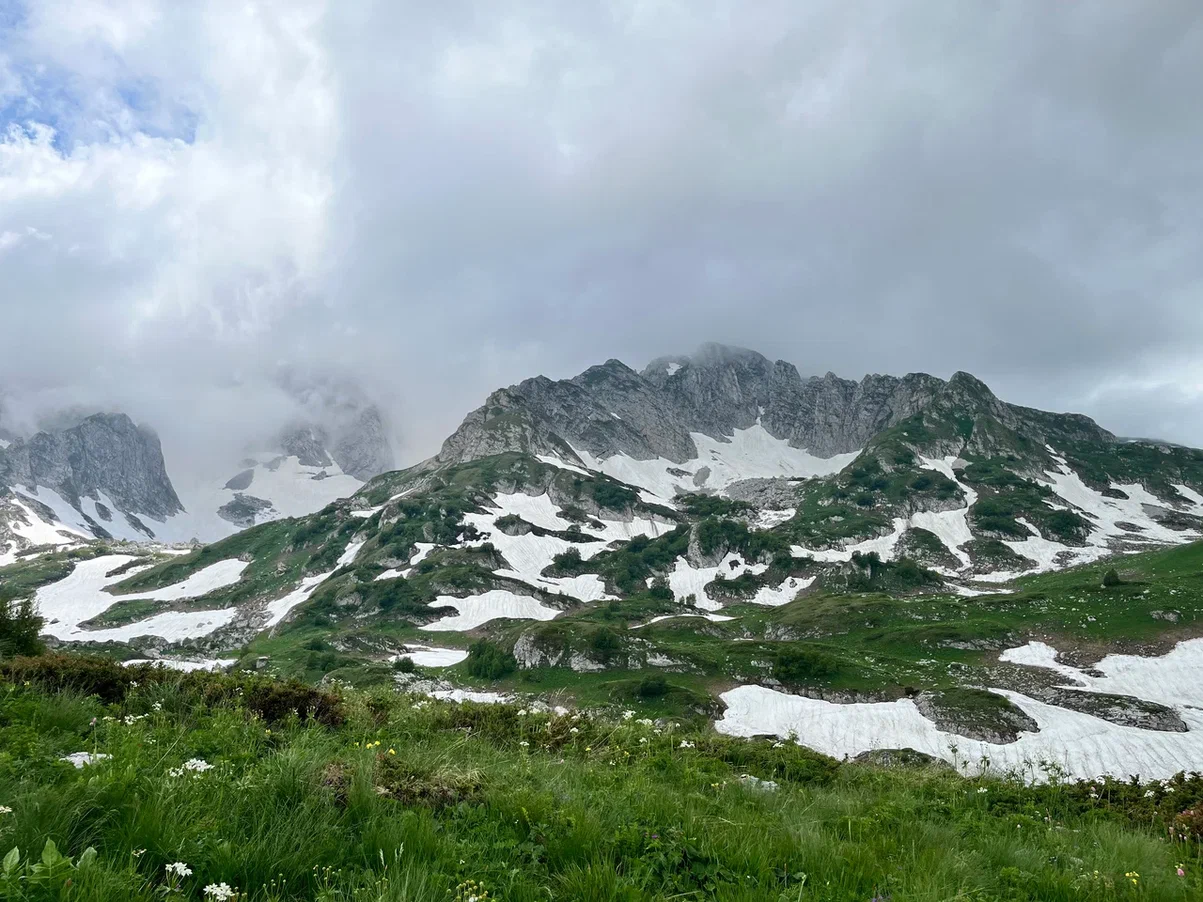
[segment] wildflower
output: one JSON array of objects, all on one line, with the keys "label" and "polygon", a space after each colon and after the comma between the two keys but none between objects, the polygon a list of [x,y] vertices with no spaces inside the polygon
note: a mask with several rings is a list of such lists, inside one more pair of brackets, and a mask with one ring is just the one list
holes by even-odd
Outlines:
[{"label": "wildflower", "polygon": [[159,712],[162,710],[163,706],[161,701],[157,701],[152,705],[152,709],[157,712]]},{"label": "wildflower", "polygon": [[265,736],[269,737],[273,734],[270,728],[266,729],[265,730]]},{"label": "wildflower", "polygon": [[97,717],[93,716],[90,721],[89,726],[94,727],[96,726],[97,722]]},{"label": "wildflower", "polygon": [[772,744],[772,748],[777,749],[784,747],[784,743],[780,741],[776,741]]},{"label": "wildflower", "polygon": [[621,718],[625,721],[630,721],[634,716],[635,712],[632,710],[624,710]]},{"label": "wildflower", "polygon": [[131,688],[137,688],[139,684],[137,681],[131,681],[130,684]]},{"label": "wildflower", "polygon": [[169,874],[173,874],[180,877],[184,877],[189,876],[193,873],[191,868],[185,862],[177,862],[166,865],[166,870]]},{"label": "wildflower", "polygon": [[586,752],[590,752],[592,751],[592,747],[591,746],[587,746],[585,749]]},{"label": "wildflower", "polygon": [[1183,863],[1179,863],[1176,868],[1176,875],[1180,878],[1185,878],[1185,871]]},{"label": "wildflower", "polygon": [[573,728],[570,728],[570,734],[577,734],[579,733],[579,729],[575,727],[571,727]]},{"label": "wildflower", "polygon": [[695,747],[695,743],[691,741],[687,740],[681,740],[679,748],[683,749]]},{"label": "wildflower", "polygon": [[144,848],[142,849],[138,849],[131,852],[132,856],[136,858],[140,858],[148,851]]},{"label": "wildflower", "polygon": [[0,805],[0,815],[6,815],[11,814],[13,809],[10,806]]},{"label": "wildflower", "polygon": [[523,708],[518,710],[517,716],[521,717],[525,717],[528,713],[527,709]]},{"label": "wildflower", "polygon": [[641,737],[639,741],[641,745],[642,744],[647,744],[649,740],[645,737]]},{"label": "wildflower", "polygon": [[988,792],[988,789],[985,787],[979,787],[977,791],[978,794],[983,794]]},{"label": "wildflower", "polygon": [[1155,794],[1154,790],[1150,789],[1144,793],[1144,798],[1154,798]]},{"label": "wildflower", "polygon": [[642,718],[637,721],[638,724],[645,726],[652,726],[653,722],[650,718]]},{"label": "wildflower", "polygon": [[529,747],[529,742],[524,740],[518,744],[522,747]]},{"label": "wildflower", "polygon": [[1126,872],[1124,876],[1134,885],[1138,885],[1139,875],[1136,871],[1129,871],[1131,872]]},{"label": "wildflower", "polygon": [[236,893],[227,883],[223,882],[219,884],[210,884],[205,887],[203,891],[205,896],[209,897],[216,902],[226,902],[235,898]]},{"label": "wildflower", "polygon": [[388,754],[391,755],[395,755],[396,753],[394,748],[389,748],[388,750]]}]

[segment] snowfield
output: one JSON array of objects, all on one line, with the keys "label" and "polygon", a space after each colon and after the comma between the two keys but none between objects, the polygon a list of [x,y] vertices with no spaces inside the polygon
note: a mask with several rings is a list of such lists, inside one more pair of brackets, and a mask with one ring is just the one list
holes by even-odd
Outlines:
[{"label": "snowfield", "polygon": [[409,657],[415,665],[427,667],[447,667],[460,663],[468,657],[468,651],[463,649],[446,648],[418,645],[408,645],[398,654],[388,659],[392,662],[404,657]]},{"label": "snowfield", "polygon": [[127,555],[109,555],[78,563],[67,577],[37,590],[34,599],[35,607],[46,620],[45,633],[63,640],[78,641],[123,641],[140,635],[156,635],[166,639],[173,639],[204,635],[225,624],[236,613],[233,609],[224,621],[216,612],[166,612],[146,620],[107,630],[87,630],[78,625],[97,616],[119,602],[131,600],[150,600],[168,602],[197,598],[238,582],[248,563],[235,560],[220,561],[193,574],[180,583],[150,592],[118,596],[102,591],[108,586],[113,585],[146,568],[142,567],[110,577],[105,574],[135,559]]},{"label": "snowfield", "polygon": [[550,620],[557,616],[561,611],[543,605],[538,599],[504,590],[491,590],[480,595],[463,598],[440,596],[430,603],[430,607],[447,607],[455,609],[458,613],[419,627],[425,631],[468,631],[495,619],[508,618],[515,619]]},{"label": "snowfield", "polygon": [[[663,458],[637,460],[621,453],[600,460],[580,449],[572,449],[589,470],[603,473],[628,484],[645,489],[658,498],[671,501],[678,492],[694,492],[701,488],[719,492],[734,482],[751,478],[798,477],[825,476],[837,473],[858,456],[859,451],[826,458],[816,457],[805,450],[792,447],[786,440],[774,438],[759,422],[745,430],[737,429],[724,441],[699,433],[690,433],[699,456],[682,464]],[[692,475],[688,479],[668,473],[670,469],[683,470]],[[706,467],[710,473],[696,483],[692,478]],[[568,467],[563,463],[557,462],[557,466]]]},{"label": "snowfield", "polygon": [[941,731],[921,714],[909,698],[887,703],[840,704],[797,696],[758,686],[741,686],[721,695],[728,708],[715,725],[720,732],[736,736],[772,735],[795,738],[799,743],[836,757],[853,756],[872,749],[910,748],[957,764],[971,771],[1015,771],[1032,780],[1047,779],[1051,767],[1083,780],[1108,775],[1122,778],[1165,779],[1180,771],[1203,770],[1203,745],[1196,731],[1203,730],[1203,638],[1182,642],[1166,656],[1147,658],[1125,655],[1107,656],[1097,666],[1103,677],[1091,677],[1076,669],[1056,662],[1056,650],[1040,642],[1003,652],[1002,661],[1054,669],[1074,681],[1069,685],[1088,691],[1129,695],[1174,707],[1190,730],[1181,734],[1116,725],[1092,716],[1049,705],[1015,692],[996,690],[1037,721],[1037,733],[1022,733],[1016,742],[1004,744],[985,743]]}]

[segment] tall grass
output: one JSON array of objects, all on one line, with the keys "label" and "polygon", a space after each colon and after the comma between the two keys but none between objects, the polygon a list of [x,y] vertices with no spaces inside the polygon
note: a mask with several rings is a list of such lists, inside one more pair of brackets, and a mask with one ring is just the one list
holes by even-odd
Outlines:
[{"label": "tall grass", "polygon": [[[1194,837],[1171,843],[1165,830],[1181,810],[1203,804],[1203,780],[1185,779],[1149,787],[1115,783],[1026,785],[1009,779],[965,779],[946,769],[881,769],[829,761],[796,746],[734,739],[660,725],[425,701],[405,696],[346,692],[340,702],[346,721],[329,727],[291,715],[265,722],[234,692],[216,692],[181,678],[132,686],[112,704],[39,684],[0,684],[0,807],[0,854],[17,849],[0,875],[0,900],[107,902],[204,899],[204,886],[225,883],[252,901],[390,902],[466,898],[474,880],[498,900],[825,900],[833,902],[977,900],[1203,899],[1199,847]],[[109,756],[79,770],[58,758],[80,750]],[[68,860],[36,865],[49,840]],[[193,873],[172,883],[165,866],[178,860]],[[777,782],[776,789],[740,779],[746,774]]]}]

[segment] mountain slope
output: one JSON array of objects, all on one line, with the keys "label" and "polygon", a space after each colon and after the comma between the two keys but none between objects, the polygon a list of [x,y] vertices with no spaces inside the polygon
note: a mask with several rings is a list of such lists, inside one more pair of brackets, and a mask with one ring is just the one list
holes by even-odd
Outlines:
[{"label": "mountain slope", "polygon": [[[970,376],[793,380],[787,367],[748,352],[710,347],[691,358],[665,358],[641,374],[613,360],[561,383],[539,378],[493,394],[430,460],[404,471],[385,473],[315,514],[263,523],[183,557],[166,559],[102,553],[47,586],[26,564],[14,576],[56,620],[47,630],[62,642],[118,643],[117,654],[240,660],[309,679],[393,680],[387,662],[408,656],[420,674],[399,680],[437,694],[488,693],[491,682],[594,702],[626,697],[654,673],[670,681],[673,706],[710,717],[728,707],[724,730],[778,732],[847,715],[821,706],[851,700],[884,705],[865,716],[889,718],[890,707],[921,691],[898,728],[925,751],[956,736],[1004,747],[997,760],[1057,749],[1089,716],[1102,737],[1097,756],[1074,759],[1080,772],[1113,772],[1138,759],[1157,772],[1194,755],[1192,741],[1163,735],[1203,727],[1181,697],[1118,679],[1095,684],[1084,666],[1115,652],[1161,650],[1197,637],[1203,611],[1191,586],[1199,543],[1166,560],[1147,551],[1203,537],[1203,451],[1120,441],[1087,418],[1010,406]],[[294,435],[288,460],[320,465],[330,457],[315,433]],[[1179,678],[1196,666],[1195,644],[1153,666]],[[1074,654],[1076,670],[1049,671],[1032,642]],[[1100,696],[1067,694],[1053,679],[1059,671]],[[1003,702],[970,694],[984,687],[1009,691]],[[258,469],[228,491],[255,490]],[[819,457],[800,445],[809,442],[837,453]]]}]

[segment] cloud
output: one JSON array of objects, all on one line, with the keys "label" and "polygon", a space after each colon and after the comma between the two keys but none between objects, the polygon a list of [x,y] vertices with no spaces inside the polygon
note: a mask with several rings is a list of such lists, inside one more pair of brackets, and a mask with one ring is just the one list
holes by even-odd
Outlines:
[{"label": "cloud", "polygon": [[387,404],[406,432],[408,457],[428,453],[491,388],[541,372],[562,377],[613,355],[635,364],[715,339],[757,348],[812,372],[974,371],[1012,401],[1095,413],[1110,429],[1203,444],[1203,396],[1188,387],[1203,328],[1203,157],[1195,86],[1203,80],[1203,14],[1194,3],[1003,4],[828,2],[546,4],[457,0],[435,5],[306,2],[122,3],[31,4],[0,45],[0,225],[0,270],[5,282],[0,380],[11,396],[93,397],[152,416],[162,432],[200,416],[234,434],[271,417],[278,400],[264,375],[278,364],[347,370]]}]

